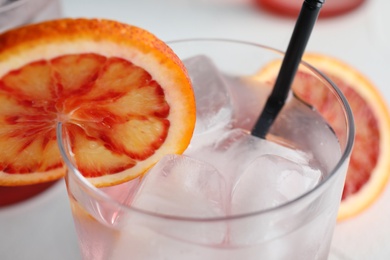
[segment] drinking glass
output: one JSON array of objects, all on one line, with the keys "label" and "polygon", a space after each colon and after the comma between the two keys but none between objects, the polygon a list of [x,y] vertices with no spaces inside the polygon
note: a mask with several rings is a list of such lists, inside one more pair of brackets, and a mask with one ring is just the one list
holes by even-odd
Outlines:
[{"label": "drinking glass", "polygon": [[[87,181],[76,168],[72,158],[66,130],[59,124],[57,130],[58,140],[61,153],[68,167],[66,178],[67,188],[81,251],[84,259],[133,259],[137,260],[178,259],[192,260],[239,259],[327,259],[354,138],[354,130],[352,114],[346,99],[337,87],[324,75],[308,64],[302,62],[299,69],[310,75],[311,80],[302,93],[297,84],[293,87],[293,93],[271,128],[269,136],[272,140],[308,153],[322,173],[318,184],[292,199],[276,205],[272,201],[264,208],[245,211],[246,203],[250,203],[250,196],[235,205],[243,210],[220,216],[207,216],[191,215],[193,210],[206,208],[211,205],[199,205],[196,197],[183,202],[186,207],[179,205],[177,210],[160,213],[143,208],[143,203],[134,205],[134,195],[143,180],[137,179],[115,186],[103,188],[96,188]],[[191,80],[195,82],[197,70],[190,65],[194,59],[204,60],[198,68],[209,74],[214,66],[221,74],[212,74],[211,79],[224,82],[232,88],[227,92],[211,94],[214,90],[202,91],[211,95],[208,102],[213,106],[228,96],[233,107],[240,107],[239,113],[232,113],[235,120],[229,123],[248,130],[253,125],[264,103],[264,97],[252,99],[255,95],[248,90],[266,85],[272,87],[271,80],[262,81],[258,72],[283,57],[283,52],[258,44],[239,41],[218,39],[190,39],[169,42],[170,46],[185,63],[190,74]],[[332,111],[340,120],[326,122],[327,114],[303,94],[319,92],[332,104]],[[207,128],[215,127],[215,122],[196,127],[189,151],[200,140],[212,130]],[[273,188],[263,184],[256,177],[248,182],[267,199],[272,200]],[[166,202],[160,201],[163,206],[182,200],[182,196],[174,191],[177,187],[173,186],[165,190],[173,201]],[[195,89],[198,121],[203,121],[198,112],[203,109],[205,113],[209,112],[198,96],[199,89]],[[286,184],[287,193],[302,186],[296,179]],[[199,197],[216,196],[213,187],[209,193],[202,194],[202,190],[196,190]],[[279,166],[276,162],[270,169],[271,175],[278,174]],[[212,83],[200,78],[201,87],[210,88]],[[227,159],[214,164],[227,164],[236,159]],[[231,191],[222,189],[222,196],[231,196]],[[213,180],[211,176],[206,182],[205,186],[212,185]],[[225,120],[227,114],[223,114],[215,120]],[[161,188],[170,183],[159,182]],[[246,156],[245,152],[235,157]],[[252,88],[246,88],[248,83]],[[180,174],[186,175],[186,170]]]}]

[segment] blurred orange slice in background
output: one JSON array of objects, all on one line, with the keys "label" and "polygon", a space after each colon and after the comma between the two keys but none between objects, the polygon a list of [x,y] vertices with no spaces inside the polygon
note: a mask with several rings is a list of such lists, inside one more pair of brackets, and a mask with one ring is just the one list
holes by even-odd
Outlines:
[{"label": "blurred orange slice in background", "polygon": [[337,59],[321,55],[306,55],[304,60],[316,67],[326,75],[339,87],[346,97],[351,107],[354,116],[356,132],[354,146],[351,157],[338,216],[338,220],[342,220],[356,215],[368,207],[377,199],[384,189],[388,181],[390,174],[390,161],[388,157],[390,154],[390,115],[386,102],[379,91],[369,79],[356,69],[345,63]]},{"label": "blurred orange slice in background", "polygon": [[[356,215],[366,209],[377,199],[384,189],[388,181],[390,174],[390,161],[388,157],[390,154],[390,114],[385,100],[373,84],[360,72],[351,66],[335,58],[320,54],[305,54],[302,59],[318,69],[334,82],[345,95],[351,107],[355,122],[356,133],[354,146],[352,152],[338,216],[339,221],[349,218]],[[334,101],[329,101],[321,91],[315,92],[304,89],[309,84],[315,84],[307,73],[300,71],[295,78],[293,87],[295,91],[299,92],[299,96],[310,103],[314,105],[330,124],[337,130],[338,118],[336,114],[326,110],[333,106],[327,103]],[[261,77],[273,82],[279,70],[281,62],[273,62],[266,66],[261,72]]]}]

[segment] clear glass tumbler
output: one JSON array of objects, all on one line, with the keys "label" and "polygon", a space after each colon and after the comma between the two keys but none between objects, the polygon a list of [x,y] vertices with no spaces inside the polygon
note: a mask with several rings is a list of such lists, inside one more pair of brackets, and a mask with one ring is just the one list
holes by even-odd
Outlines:
[{"label": "clear glass tumbler", "polygon": [[[312,80],[302,92],[299,82],[295,82],[293,87],[294,97],[289,100],[269,132],[274,138],[311,154],[323,172],[322,178],[316,186],[297,197],[282,204],[257,210],[217,217],[184,216],[180,214],[161,214],[133,206],[131,202],[133,194],[141,180],[137,179],[120,185],[104,188],[96,188],[85,179],[74,165],[64,129],[59,124],[57,130],[60,149],[68,168],[66,182],[81,251],[84,259],[103,260],[132,259],[136,260],[181,259],[191,260],[240,259],[250,260],[267,259],[327,259],[354,138],[354,130],[352,114],[346,99],[337,87],[326,77],[310,65],[303,63],[300,68],[311,76]],[[193,39],[170,42],[170,46],[182,60],[192,57],[208,57],[219,71],[236,79],[253,79],[262,68],[283,57],[282,52],[257,44],[238,41],[211,39]],[[336,113],[339,119],[337,123],[329,122],[330,128],[319,126],[323,119],[318,114],[326,115],[305,97],[305,93],[315,93],[319,91],[333,104],[331,113]],[[237,86],[237,92],[228,94],[234,98],[248,91]],[[243,98],[241,106],[245,109],[252,109]],[[253,124],[253,118],[248,118],[245,122],[249,125]],[[194,132],[197,136],[202,134],[199,128]],[[271,82],[259,82],[264,85]],[[188,201],[189,206],[194,202]]]}]

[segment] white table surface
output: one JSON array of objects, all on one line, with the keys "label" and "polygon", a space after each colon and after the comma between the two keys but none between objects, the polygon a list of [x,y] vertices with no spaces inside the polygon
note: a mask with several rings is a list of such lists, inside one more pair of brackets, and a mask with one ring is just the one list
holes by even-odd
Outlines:
[{"label": "white table surface", "polygon": [[[63,0],[62,4],[64,17],[94,17],[115,19],[145,28],[164,40],[199,37],[216,37],[237,39],[261,43],[284,50],[287,46],[295,20],[274,16],[250,4],[250,0]],[[81,260],[79,252],[64,183],[60,181],[54,188],[30,201],[11,207],[0,209],[0,260],[22,260],[29,259],[52,260]],[[351,64],[361,71],[376,84],[387,101],[390,102],[390,90],[386,79],[390,70],[390,66],[384,62],[390,59],[390,14],[390,0],[368,0],[365,5],[350,14],[330,19],[318,20],[306,50],[334,56]],[[357,217],[337,224],[332,245],[330,260],[390,260],[390,184],[387,189],[373,206]]]}]

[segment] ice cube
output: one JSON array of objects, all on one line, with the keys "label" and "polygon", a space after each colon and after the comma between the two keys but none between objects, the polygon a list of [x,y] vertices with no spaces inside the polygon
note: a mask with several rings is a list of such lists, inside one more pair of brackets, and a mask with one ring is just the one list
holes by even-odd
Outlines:
[{"label": "ice cube", "polygon": [[245,129],[251,131],[256,122],[272,89],[270,84],[267,84],[252,77],[237,77],[229,75],[225,75],[224,79],[227,83],[231,94],[231,98],[234,109],[233,116],[233,121],[232,123],[233,127]]},{"label": "ice cube", "polygon": [[237,182],[233,190],[231,214],[239,214],[257,211],[278,206],[289,201],[293,200],[312,189],[320,182],[322,174],[320,170],[311,168],[309,165],[295,162],[277,155],[265,154],[257,158],[249,164]]},{"label": "ice cube", "polygon": [[185,217],[212,217],[221,216],[225,214],[226,201],[224,197],[226,193],[224,179],[214,167],[209,164],[181,155],[168,155],[161,160],[151,171],[147,173],[134,199],[133,206],[149,211],[160,214],[171,215]]},{"label": "ice cube", "polygon": [[229,188],[235,184],[248,165],[257,158],[264,154],[282,155],[286,158],[297,163],[307,164],[312,158],[310,155],[298,150],[288,148],[274,142],[252,136],[247,130],[236,128],[238,129],[222,129],[201,135],[193,137],[193,144],[186,150],[185,154],[193,158],[210,163],[224,176]]},{"label": "ice cube", "polygon": [[[296,198],[315,187],[319,182],[321,178],[321,172],[310,167],[307,163],[309,156],[305,157],[304,155],[297,151],[295,155],[289,154],[290,159],[295,157],[296,161],[274,154],[265,154],[261,155],[248,164],[234,187],[232,194],[232,201],[230,211],[232,215],[253,213],[279,206]],[[296,215],[301,217],[303,216],[298,214],[306,204],[302,204],[302,207],[286,208],[286,210],[280,209],[273,211],[264,211],[260,216],[255,214],[244,221],[233,221],[229,227],[229,241],[233,244],[239,246],[259,244],[271,241],[285,243],[284,239],[277,239],[281,236],[293,231],[297,228],[297,221],[291,222],[286,219],[286,213],[293,217]],[[281,148],[280,154],[286,154],[287,148]],[[266,143],[262,142],[265,147],[269,145]]]},{"label": "ice cube", "polygon": [[195,131],[195,134],[201,133],[215,128],[227,126],[231,121],[233,111],[229,91],[226,85],[224,78],[210,59],[205,56],[196,56],[183,61],[190,75],[194,90],[197,108],[197,119]]},{"label": "ice cube", "polygon": [[192,158],[211,164],[220,172],[225,179],[229,191],[232,185],[235,181],[235,176],[239,174],[240,172],[238,168],[241,162],[241,157],[245,157],[245,155],[239,148],[239,144],[248,138],[248,132],[241,129],[221,129],[193,137],[193,143],[185,152],[185,154]]},{"label": "ice cube", "polygon": [[[175,216],[175,218],[209,218],[222,217],[226,215],[226,207],[228,201],[225,181],[218,171],[211,165],[183,155],[167,155],[154,166],[146,175],[133,200],[133,207],[157,214],[171,216]],[[152,225],[155,225],[152,229],[156,232],[165,236],[195,243],[217,244],[221,243],[226,235],[226,224],[222,223],[216,224],[212,222],[192,221],[172,221],[166,220]],[[144,225],[148,226],[147,221]]]},{"label": "ice cube", "polygon": [[299,100],[294,95],[285,105],[273,124],[270,130],[271,135],[281,136],[285,139],[290,140],[295,140],[301,151],[309,151],[315,159],[316,167],[320,168],[325,175],[331,173],[341,156],[340,142],[336,136],[334,131],[327,123],[318,111]]}]

